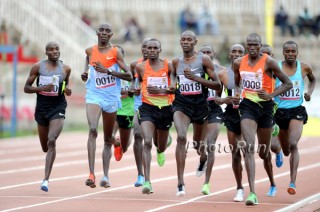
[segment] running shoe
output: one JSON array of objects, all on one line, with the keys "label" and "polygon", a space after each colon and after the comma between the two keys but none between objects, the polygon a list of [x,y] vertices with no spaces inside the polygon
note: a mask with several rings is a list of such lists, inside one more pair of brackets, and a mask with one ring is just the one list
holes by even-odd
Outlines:
[{"label": "running shoe", "polygon": [[100,187],[102,187],[106,188],[110,187],[110,183],[108,178],[109,177],[105,176],[101,179],[100,183]]},{"label": "running shoe", "polygon": [[165,156],[164,152],[160,153],[157,151],[157,160],[158,164],[160,167],[164,165],[165,161]]},{"label": "running shoe", "polygon": [[270,186],[269,193],[268,191],[267,196],[273,197],[276,196],[277,190],[276,186]]},{"label": "running shoe", "polygon": [[95,182],[95,176],[92,174],[91,173],[85,183],[87,187],[88,186],[92,188],[95,188],[96,187]]},{"label": "running shoe", "polygon": [[202,188],[201,193],[205,195],[209,195],[210,193],[210,184],[208,183],[204,183],[206,184],[203,184]]},{"label": "running shoe", "polygon": [[198,177],[202,176],[205,172],[207,168],[207,160],[203,162],[200,161],[196,171],[196,176]]},{"label": "running shoe", "polygon": [[179,186],[178,184],[176,196],[181,197],[185,195],[186,194],[185,187],[184,185],[180,184]]},{"label": "running shoe", "polygon": [[142,192],[144,194],[148,194],[153,193],[152,187],[150,181],[146,181],[143,183]]},{"label": "running shoe", "polygon": [[172,137],[170,133],[169,132],[167,143],[167,149],[172,143]]},{"label": "running shoe", "polygon": [[276,166],[279,168],[282,166],[283,162],[283,154],[282,149],[280,152],[276,154],[276,159],[275,157],[276,162]]},{"label": "running shoe", "polygon": [[117,145],[114,145],[114,156],[116,160],[116,161],[120,161],[121,160],[123,155],[123,151],[121,146],[121,142],[119,137],[116,137],[117,142],[118,140],[119,145],[115,146]]},{"label": "running shoe", "polygon": [[294,195],[296,194],[296,187],[294,183],[290,183],[288,188],[287,191],[289,194]]},{"label": "running shoe", "polygon": [[48,192],[48,180],[44,180],[41,185],[40,189],[43,191]]},{"label": "running shoe", "polygon": [[249,206],[257,205],[258,204],[258,200],[256,194],[252,192],[251,191],[248,197],[245,202],[246,205]]},{"label": "running shoe", "polygon": [[233,200],[235,201],[233,202],[240,202],[244,201],[244,190],[242,189],[238,189],[236,195]]},{"label": "running shoe", "polygon": [[139,187],[143,185],[144,181],[144,176],[140,175],[138,175],[138,178],[134,185],[135,187]]},{"label": "running shoe", "polygon": [[279,134],[279,130],[280,130],[278,125],[276,124],[274,124],[273,129],[272,136],[274,137],[278,135]]}]

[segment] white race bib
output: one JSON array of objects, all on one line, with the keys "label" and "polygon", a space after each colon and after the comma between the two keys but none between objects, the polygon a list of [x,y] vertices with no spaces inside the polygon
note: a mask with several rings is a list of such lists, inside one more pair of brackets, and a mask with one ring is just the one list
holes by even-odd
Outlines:
[{"label": "white race bib", "polygon": [[[188,79],[183,75],[179,75],[179,89],[181,94],[186,95],[192,95],[201,94],[202,92],[202,88],[201,83]],[[196,75],[200,77],[200,73],[198,73],[194,75]]]},{"label": "white race bib", "polygon": [[47,96],[58,96],[59,86],[59,77],[58,80],[54,76],[39,76],[39,87],[44,86],[49,84],[53,84],[54,86],[54,91],[48,92],[44,91],[38,92],[41,94]]},{"label": "white race bib", "polygon": [[207,100],[210,100],[208,101],[213,100],[214,100],[216,95],[216,90],[215,90],[208,88],[208,96]]},{"label": "white race bib", "polygon": [[262,81],[263,75],[261,70],[261,73],[248,72],[242,71],[241,74],[242,82],[242,86],[244,90],[249,91],[256,91],[262,89]]},{"label": "white race bib", "polygon": [[284,93],[280,94],[279,96],[280,100],[297,100],[301,98],[301,89],[300,91],[301,85],[301,81],[297,80],[296,81],[292,81],[293,85],[293,87],[289,90]]},{"label": "white race bib", "polygon": [[95,71],[94,74],[94,78],[96,87],[99,88],[103,88],[113,86],[117,85],[116,84],[116,77],[113,76],[106,73],[102,73]]},{"label": "white race bib", "polygon": [[[160,89],[167,89],[168,87],[168,80],[167,76],[163,76],[165,77],[148,77],[147,80],[147,86],[154,86]],[[166,95],[164,94],[156,94],[159,95]]]}]

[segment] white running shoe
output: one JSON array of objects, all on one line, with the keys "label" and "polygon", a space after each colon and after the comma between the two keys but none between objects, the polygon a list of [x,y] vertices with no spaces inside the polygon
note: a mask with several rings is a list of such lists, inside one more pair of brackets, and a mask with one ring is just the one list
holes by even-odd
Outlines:
[{"label": "white running shoe", "polygon": [[48,190],[48,182],[49,184],[48,180],[44,180],[41,185],[40,189],[43,191],[48,192],[49,188]]},{"label": "white running shoe", "polygon": [[235,197],[234,198],[235,203],[236,202],[240,202],[244,201],[244,193],[243,189],[238,189]]},{"label": "white running shoe", "polygon": [[180,184],[179,186],[178,184],[176,196],[181,197],[185,195],[186,194],[185,190],[185,186]]}]

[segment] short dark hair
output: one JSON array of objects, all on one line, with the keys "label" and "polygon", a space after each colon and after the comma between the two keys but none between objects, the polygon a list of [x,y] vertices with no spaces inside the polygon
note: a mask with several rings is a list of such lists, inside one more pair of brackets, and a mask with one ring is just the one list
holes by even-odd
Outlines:
[{"label": "short dark hair", "polygon": [[292,45],[290,44],[296,45],[298,51],[298,46],[296,42],[291,40],[286,42],[283,44],[283,51],[284,49],[287,44]]},{"label": "short dark hair", "polygon": [[154,38],[152,38],[146,42],[149,43],[150,41],[154,41],[159,43],[161,49],[161,43],[158,39]]}]

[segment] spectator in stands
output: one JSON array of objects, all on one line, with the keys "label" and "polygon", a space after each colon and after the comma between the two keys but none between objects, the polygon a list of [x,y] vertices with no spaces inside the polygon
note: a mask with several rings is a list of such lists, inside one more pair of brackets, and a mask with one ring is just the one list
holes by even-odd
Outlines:
[{"label": "spectator in stands", "polygon": [[213,35],[218,35],[219,33],[219,25],[214,15],[210,12],[209,8],[205,3],[199,14],[198,24],[199,22],[199,34],[202,35],[208,33],[208,32]]},{"label": "spectator in stands", "polygon": [[5,21],[2,21],[0,27],[0,45],[7,45],[8,43],[8,36],[6,26]]},{"label": "spectator in stands", "polygon": [[124,35],[123,36],[123,40],[124,42],[133,41],[135,36],[136,38],[137,36],[138,42],[142,42],[144,37],[142,28],[139,24],[135,17],[132,17],[128,19],[124,27],[123,29],[122,27],[120,34]]},{"label": "spectator in stands", "polygon": [[220,46],[217,56],[217,60],[220,61],[220,65],[225,66],[230,66],[229,54],[230,48],[229,39],[227,35],[225,35],[224,38],[223,42]]},{"label": "spectator in stands", "polygon": [[81,18],[81,20],[89,26],[91,26],[91,18],[85,13],[84,13]]},{"label": "spectator in stands", "polygon": [[306,34],[306,31],[304,30],[309,30],[309,33],[312,32],[313,28],[313,17],[309,11],[307,7],[304,7],[303,11],[299,14],[297,22],[297,24],[299,31],[299,35]]},{"label": "spectator in stands", "polygon": [[181,32],[183,32],[187,30],[191,30],[194,31],[198,36],[199,32],[199,28],[198,21],[195,14],[191,11],[190,6],[191,5],[187,5],[186,8],[181,11],[179,19],[179,24]]},{"label": "spectator in stands", "polygon": [[8,29],[9,41],[10,39],[9,44],[16,45],[20,45],[21,41],[22,34],[18,29],[14,27],[11,27]]},{"label": "spectator in stands", "polygon": [[38,56],[37,48],[35,44],[34,46],[29,39],[27,39],[22,41],[23,51],[23,56],[27,57],[31,57]]},{"label": "spectator in stands", "polygon": [[289,30],[291,36],[294,36],[295,34],[293,25],[289,23],[289,16],[287,12],[285,10],[282,5],[281,5],[279,10],[277,12],[275,16],[275,25],[280,27],[282,36],[285,36],[287,30]]},{"label": "spectator in stands", "polygon": [[320,32],[320,13],[315,17],[314,22],[314,28],[313,26],[314,30],[314,34],[315,36],[319,36]]}]

